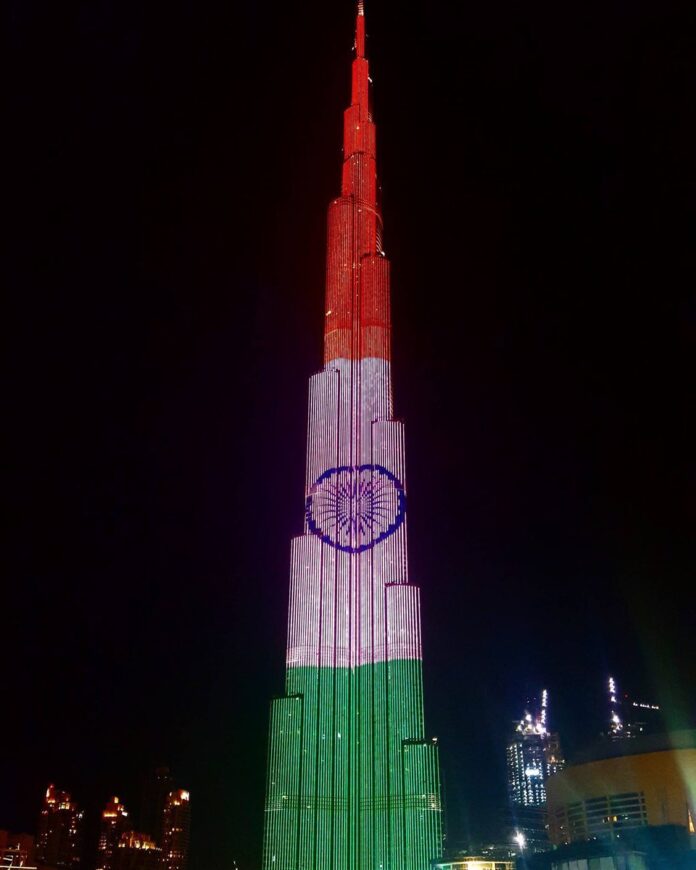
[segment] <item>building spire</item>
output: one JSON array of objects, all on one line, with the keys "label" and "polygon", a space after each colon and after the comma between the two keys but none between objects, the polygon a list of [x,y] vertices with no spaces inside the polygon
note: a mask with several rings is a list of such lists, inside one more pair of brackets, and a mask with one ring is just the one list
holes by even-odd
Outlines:
[{"label": "building spire", "polygon": [[357,5],[356,28],[355,46],[356,50],[356,56],[360,58],[365,57],[365,28],[364,5],[363,0],[358,0]]},{"label": "building spire", "polygon": [[341,181],[341,194],[330,206],[328,220],[327,282],[325,332],[325,364],[340,359],[356,359],[367,357],[390,360],[389,265],[382,249],[382,218],[377,194],[376,147],[376,131],[371,109],[371,81],[368,61],[365,55],[365,20],[363,3],[356,6],[355,55],[352,62],[350,103],[344,113],[343,163]]}]

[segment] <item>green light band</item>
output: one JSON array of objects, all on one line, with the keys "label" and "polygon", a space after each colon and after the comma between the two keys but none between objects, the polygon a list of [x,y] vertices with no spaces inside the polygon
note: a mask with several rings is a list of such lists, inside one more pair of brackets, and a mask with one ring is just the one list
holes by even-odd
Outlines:
[{"label": "green light band", "polygon": [[287,673],[287,696],[272,703],[263,870],[428,870],[431,860],[441,856],[441,805],[436,743],[423,739],[422,664],[418,659],[388,661],[356,668],[290,668]]}]

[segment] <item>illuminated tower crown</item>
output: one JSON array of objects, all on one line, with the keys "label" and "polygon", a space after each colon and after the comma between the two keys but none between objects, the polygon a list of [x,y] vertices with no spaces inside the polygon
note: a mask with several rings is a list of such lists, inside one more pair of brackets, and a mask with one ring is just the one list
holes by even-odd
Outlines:
[{"label": "illuminated tower crown", "polygon": [[403,424],[392,417],[389,263],[382,250],[382,220],[377,201],[376,139],[371,107],[363,3],[358,3],[350,106],[345,110],[341,195],[329,205],[324,350],[324,369],[310,379],[304,533],[292,541],[285,695],[272,702],[263,858],[263,870],[426,870],[441,853],[441,810],[437,746],[424,735],[419,589],[408,580],[406,538],[406,502]]}]

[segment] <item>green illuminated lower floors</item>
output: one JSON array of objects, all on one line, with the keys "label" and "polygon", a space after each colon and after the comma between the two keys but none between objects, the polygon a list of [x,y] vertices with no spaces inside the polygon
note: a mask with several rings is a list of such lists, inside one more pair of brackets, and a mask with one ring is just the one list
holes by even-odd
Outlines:
[{"label": "green illuminated lower floors", "polygon": [[266,798],[263,870],[429,870],[431,860],[441,856],[441,805],[437,747],[434,741],[424,739],[421,660],[402,659],[348,668],[295,667],[287,670],[286,695],[272,701]]}]

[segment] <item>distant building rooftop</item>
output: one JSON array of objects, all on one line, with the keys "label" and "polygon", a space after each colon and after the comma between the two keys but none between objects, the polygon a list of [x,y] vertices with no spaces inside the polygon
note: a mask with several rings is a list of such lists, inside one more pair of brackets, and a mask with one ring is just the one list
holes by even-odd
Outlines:
[{"label": "distant building rooftop", "polygon": [[617,741],[605,740],[598,741],[587,749],[574,755],[570,762],[573,766],[601,760],[679,749],[696,749],[696,729],[681,730],[668,733],[646,734],[630,739]]}]

